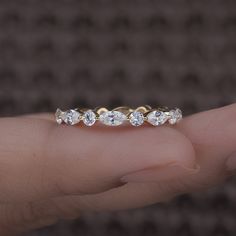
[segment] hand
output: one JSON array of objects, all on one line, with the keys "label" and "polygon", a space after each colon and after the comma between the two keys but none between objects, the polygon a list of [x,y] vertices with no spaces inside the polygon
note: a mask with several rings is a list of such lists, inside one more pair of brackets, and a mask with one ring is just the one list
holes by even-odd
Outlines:
[{"label": "hand", "polygon": [[58,126],[54,121],[52,115],[45,114],[12,118],[4,118],[0,120],[0,202],[0,235],[12,235],[55,223],[60,218],[74,218],[86,211],[118,210],[139,207],[154,203],[168,200],[179,194],[204,189],[217,184],[233,173],[236,168],[236,156],[233,154],[236,148],[236,104],[226,107],[196,114],[186,118],[176,126],[151,127],[147,125],[140,128],[126,127],[109,128],[103,127],[78,127]]}]

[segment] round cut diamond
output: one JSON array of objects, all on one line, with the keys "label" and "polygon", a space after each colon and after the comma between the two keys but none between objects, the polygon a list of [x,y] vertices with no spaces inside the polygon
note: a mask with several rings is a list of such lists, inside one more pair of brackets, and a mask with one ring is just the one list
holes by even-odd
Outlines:
[{"label": "round cut diamond", "polygon": [[79,123],[80,119],[80,113],[78,111],[74,110],[70,109],[72,110],[69,110],[65,112],[64,113],[62,116],[63,121],[67,124],[71,125],[75,125],[75,124]]},{"label": "round cut diamond", "polygon": [[131,113],[129,117],[130,121],[130,123],[134,126],[138,126],[142,125],[144,121],[144,117],[142,113],[137,111],[135,111]]},{"label": "round cut diamond", "polygon": [[147,116],[148,122],[153,125],[156,126],[162,125],[163,124],[167,121],[168,117],[165,113],[166,112],[158,111],[154,111],[150,112]]},{"label": "round cut diamond", "polygon": [[96,114],[91,110],[86,110],[88,111],[84,112],[83,116],[83,120],[84,124],[88,126],[92,126],[96,121]]},{"label": "round cut diamond", "polygon": [[168,121],[169,121],[170,124],[175,124],[179,122],[182,118],[182,113],[180,109],[176,108],[176,109],[170,111],[169,113],[169,117],[170,117]]},{"label": "round cut diamond", "polygon": [[118,111],[107,111],[109,112],[104,112],[99,116],[99,120],[104,124],[110,126],[116,126],[120,125],[127,119],[126,115],[125,115],[122,113]]}]

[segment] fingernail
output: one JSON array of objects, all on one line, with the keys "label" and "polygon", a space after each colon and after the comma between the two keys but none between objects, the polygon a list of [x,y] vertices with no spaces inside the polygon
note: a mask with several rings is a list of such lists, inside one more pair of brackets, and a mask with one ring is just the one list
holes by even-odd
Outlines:
[{"label": "fingernail", "polygon": [[133,182],[143,183],[146,182],[156,182],[169,180],[177,178],[180,178],[198,173],[200,169],[200,165],[196,165],[192,168],[186,167],[180,164],[176,163],[172,163],[165,166],[152,167],[152,168],[145,169],[135,172],[132,173],[122,177],[121,181],[126,183]]},{"label": "fingernail", "polygon": [[227,158],[226,165],[226,169],[229,171],[235,171],[236,169],[236,152],[234,152]]}]

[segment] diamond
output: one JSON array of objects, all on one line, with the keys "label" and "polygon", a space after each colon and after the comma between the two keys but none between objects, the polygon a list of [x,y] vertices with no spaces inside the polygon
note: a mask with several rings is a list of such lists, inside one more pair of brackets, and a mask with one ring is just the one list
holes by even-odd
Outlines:
[{"label": "diamond", "polygon": [[62,119],[63,112],[58,108],[56,111],[55,115],[56,121],[58,124],[62,124],[63,120]]},{"label": "diamond", "polygon": [[174,124],[178,123],[182,118],[182,113],[180,109],[176,108],[176,109],[170,111],[169,113],[169,117],[170,117],[168,121],[169,121],[169,123],[173,125]]},{"label": "diamond", "polygon": [[141,112],[135,111],[133,112],[129,115],[130,123],[134,126],[139,126],[143,124],[144,120],[144,116]]},{"label": "diamond", "polygon": [[80,113],[78,111],[74,110],[70,109],[72,110],[69,110],[65,112],[64,113],[61,117],[62,117],[63,121],[67,124],[71,125],[75,125],[75,124],[79,123],[80,119]]},{"label": "diamond", "polygon": [[125,115],[122,113],[118,111],[107,111],[109,112],[104,112],[100,115],[99,120],[104,124],[110,126],[116,126],[120,125],[127,119],[126,115]]},{"label": "diamond", "polygon": [[88,126],[92,126],[96,121],[96,114],[91,110],[86,110],[88,111],[84,112],[83,116],[83,120],[84,124]]},{"label": "diamond", "polygon": [[154,111],[150,112],[147,116],[148,122],[153,125],[156,126],[162,125],[163,124],[168,120],[168,116],[164,113],[166,112],[158,111]]}]

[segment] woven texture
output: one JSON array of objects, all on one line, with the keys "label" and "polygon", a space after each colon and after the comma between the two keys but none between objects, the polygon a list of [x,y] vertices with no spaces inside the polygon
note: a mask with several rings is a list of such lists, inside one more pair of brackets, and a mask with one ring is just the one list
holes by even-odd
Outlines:
[{"label": "woven texture", "polygon": [[[177,1],[165,0],[108,0],[50,0],[46,1],[34,0],[20,0],[14,1],[0,0],[0,114],[4,116],[33,112],[54,111],[57,107],[66,108],[80,105],[94,107],[98,105],[114,106],[124,104],[130,105],[157,104],[182,107],[186,114],[235,102],[236,72],[236,1],[232,0],[181,0]],[[168,205],[158,205],[142,209],[118,213],[89,214],[74,222],[62,222],[55,226],[32,233],[31,236],[115,235],[189,235],[236,235],[235,196],[236,192],[233,181],[219,188],[200,195],[183,196]]]}]

